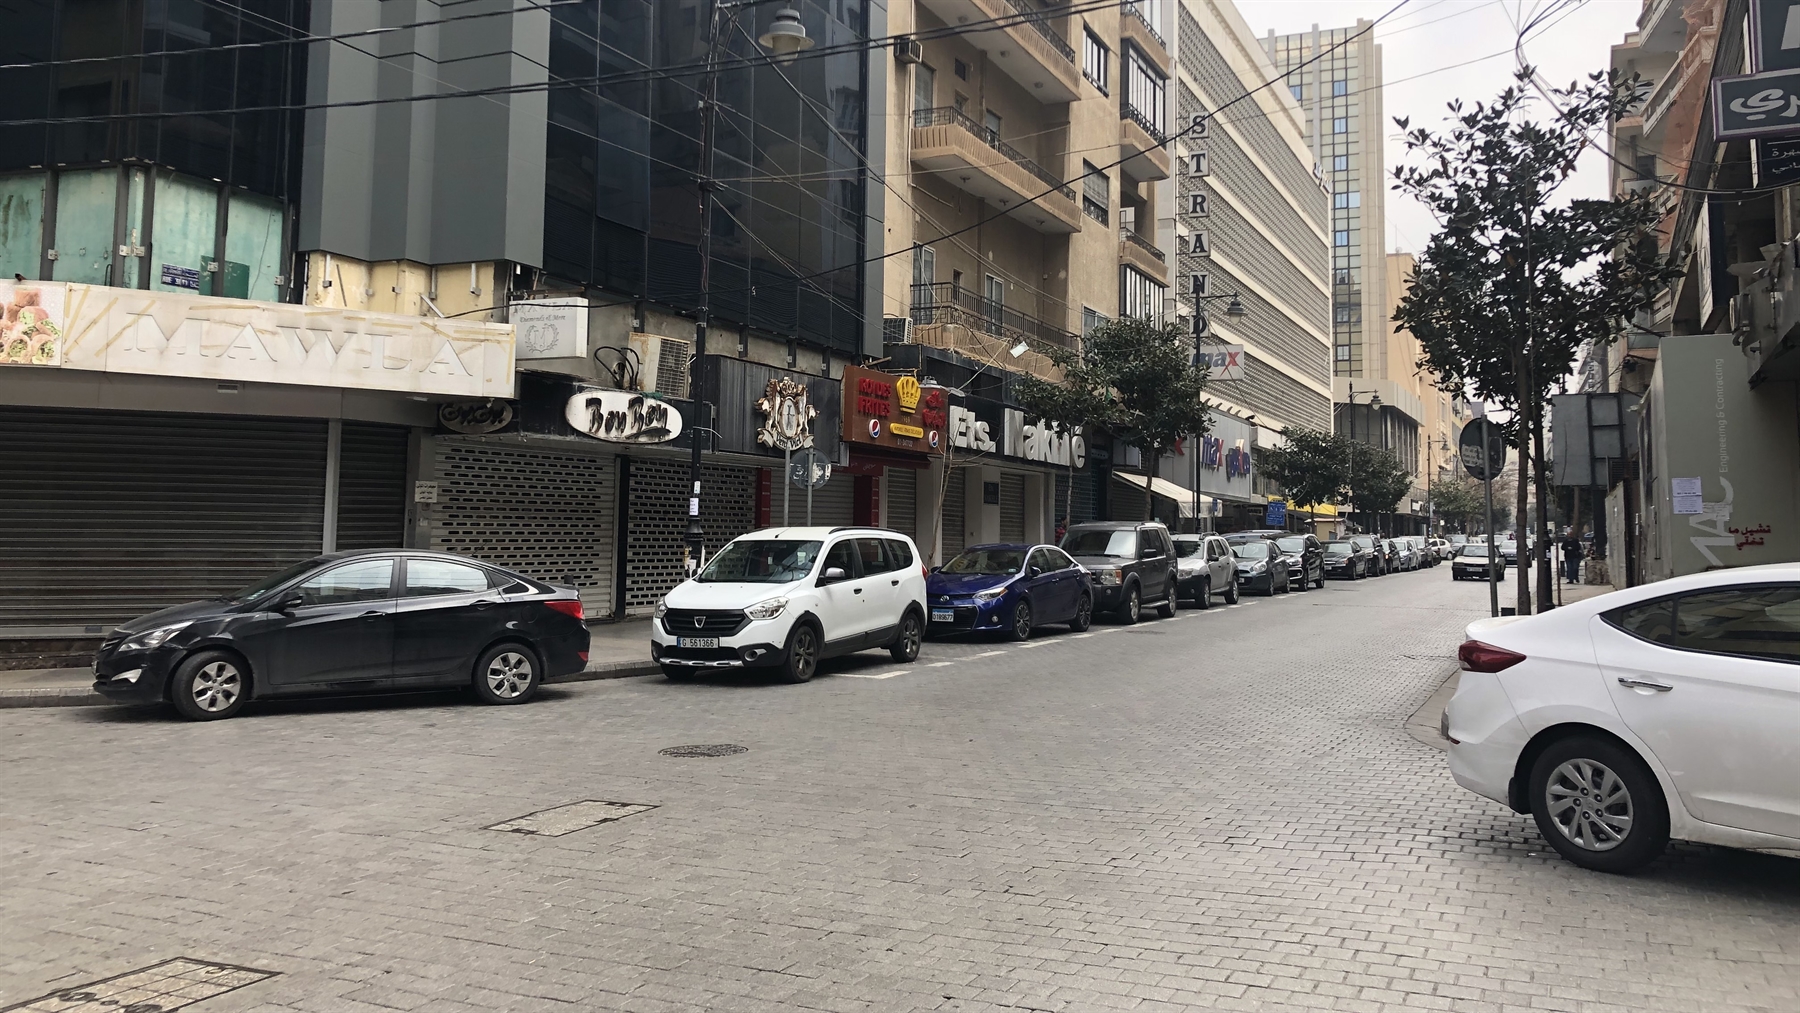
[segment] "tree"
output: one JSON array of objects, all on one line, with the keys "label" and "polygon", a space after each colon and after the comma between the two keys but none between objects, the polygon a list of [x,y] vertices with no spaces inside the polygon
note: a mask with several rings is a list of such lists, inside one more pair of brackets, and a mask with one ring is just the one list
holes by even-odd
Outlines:
[{"label": "tree", "polygon": [[1343,500],[1348,483],[1347,469],[1351,458],[1347,440],[1337,435],[1291,425],[1283,432],[1284,446],[1257,449],[1257,464],[1264,475],[1279,483],[1295,506],[1334,505]]},{"label": "tree", "polygon": [[1413,476],[1391,451],[1359,441],[1347,441],[1351,463],[1347,486],[1348,500],[1357,511],[1372,515],[1392,513],[1412,487]]},{"label": "tree", "polygon": [[[1071,355],[1057,359],[1053,352],[1052,358],[1064,369],[1066,382],[1054,383],[1027,373],[1014,387],[1013,397],[1026,412],[1058,424],[1070,430],[1071,437],[1084,426],[1109,426],[1116,402],[1093,367]],[[1068,461],[1069,476],[1063,516],[1066,522],[1073,523],[1073,504],[1076,460],[1071,452]]]},{"label": "tree", "polygon": [[1482,490],[1479,484],[1467,478],[1459,476],[1435,482],[1430,492],[1430,502],[1435,515],[1466,533],[1470,522],[1484,515],[1484,499]]},{"label": "tree", "polygon": [[[1052,348],[1050,358],[1064,370],[1063,393],[1046,389],[1060,386],[1030,375],[1021,380],[1013,393],[1023,407],[1057,421],[1100,426],[1143,453],[1145,466],[1145,519],[1150,519],[1152,507],[1151,479],[1163,454],[1185,436],[1199,437],[1210,431],[1210,411],[1202,399],[1208,368],[1195,362],[1191,338],[1173,324],[1161,325],[1135,317],[1121,317],[1096,326],[1082,341],[1080,351]],[[1054,414],[1050,410],[1085,413],[1085,418]]]},{"label": "tree", "polygon": [[[1450,127],[1441,135],[1396,119],[1418,164],[1395,169],[1396,188],[1425,203],[1442,225],[1419,258],[1416,274],[1392,318],[1421,342],[1421,366],[1436,371],[1445,390],[1474,395],[1513,413],[1504,429],[1522,458],[1515,505],[1523,518],[1535,460],[1540,505],[1546,502],[1541,433],[1551,387],[1568,372],[1583,341],[1607,342],[1679,272],[1648,240],[1665,211],[1662,201],[1649,191],[1613,200],[1557,201],[1557,193],[1596,134],[1629,112],[1639,97],[1638,80],[1602,73],[1548,94],[1551,110],[1541,121],[1529,119],[1531,68],[1523,67],[1517,81],[1489,104],[1450,103]],[[1551,585],[1544,511],[1539,509],[1536,538],[1539,602],[1548,601]],[[1532,611],[1525,566],[1521,565],[1516,596],[1520,615]]]}]

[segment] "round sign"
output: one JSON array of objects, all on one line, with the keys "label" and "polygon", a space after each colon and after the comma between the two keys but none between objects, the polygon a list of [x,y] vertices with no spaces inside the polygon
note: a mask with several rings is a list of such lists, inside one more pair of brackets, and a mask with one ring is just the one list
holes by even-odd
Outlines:
[{"label": "round sign", "polygon": [[882,426],[880,420],[875,418],[870,418],[868,425],[868,429],[871,439],[879,439],[882,430]]},{"label": "round sign", "polygon": [[816,489],[823,486],[832,475],[832,465],[824,455],[815,450],[809,448],[791,457],[788,475],[789,479],[796,487]]},{"label": "round sign", "polygon": [[935,450],[939,448],[940,440],[940,433],[936,430],[930,430],[928,436],[928,443],[931,449]]},{"label": "round sign", "polygon": [[1459,455],[1464,467],[1473,478],[1484,481],[1496,478],[1507,462],[1507,449],[1503,434],[1498,426],[1484,418],[1471,421],[1461,431],[1458,441]]}]

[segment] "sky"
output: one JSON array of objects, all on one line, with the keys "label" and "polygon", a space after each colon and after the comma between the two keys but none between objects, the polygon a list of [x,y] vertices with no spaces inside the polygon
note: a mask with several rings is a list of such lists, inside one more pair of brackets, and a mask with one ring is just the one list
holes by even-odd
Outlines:
[{"label": "sky", "polygon": [[[1524,50],[1531,64],[1551,83],[1562,87],[1608,65],[1610,47],[1634,29],[1642,4],[1638,0],[1410,0],[1374,30],[1382,50],[1386,128],[1384,160],[1390,171],[1406,154],[1393,118],[1410,115],[1413,126],[1439,127],[1447,114],[1445,104],[1456,97],[1468,102],[1490,99],[1513,82],[1515,25],[1552,6],[1564,6],[1526,40]],[[1237,0],[1238,9],[1259,37],[1272,29],[1278,34],[1354,25],[1358,18],[1377,19],[1398,0]],[[1387,249],[1418,253],[1436,228],[1434,220],[1422,206],[1391,189],[1391,177],[1386,195]],[[1588,152],[1562,193],[1569,198],[1606,196],[1608,162],[1602,153]]]}]

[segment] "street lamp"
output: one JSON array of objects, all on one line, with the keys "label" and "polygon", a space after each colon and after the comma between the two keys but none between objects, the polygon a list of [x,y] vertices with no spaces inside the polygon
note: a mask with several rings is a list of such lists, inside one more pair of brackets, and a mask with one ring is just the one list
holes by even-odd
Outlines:
[{"label": "street lamp", "polygon": [[1433,449],[1440,449],[1447,454],[1451,451],[1445,437],[1439,436],[1435,444],[1428,436],[1426,443],[1428,458],[1428,537],[1435,537],[1435,511],[1434,484],[1436,469]]},{"label": "street lamp", "polygon": [[[699,291],[693,355],[690,364],[689,400],[696,406],[696,415],[702,415],[702,374],[710,315],[710,272],[713,230],[714,192],[717,188],[713,173],[719,67],[717,58],[722,33],[742,9],[766,3],[771,0],[714,0],[706,52],[706,70],[701,101],[702,130],[697,187],[700,224],[699,255]],[[711,418],[699,418],[691,439],[690,474],[691,488],[685,537],[688,553],[685,566],[690,574],[699,566],[704,547],[704,534],[700,520],[701,473],[702,469],[700,430]],[[785,7],[777,11],[769,29],[757,39],[759,45],[781,59],[788,59],[814,45],[795,9]]]},{"label": "street lamp", "polygon": [[1348,386],[1347,402],[1349,406],[1350,426],[1350,439],[1349,474],[1352,481],[1354,477],[1354,444],[1356,440],[1356,410],[1357,398],[1365,395],[1369,397],[1369,407],[1378,414],[1383,403],[1379,396],[1378,392],[1370,391],[1358,392],[1351,382]]},{"label": "street lamp", "polygon": [[[1194,325],[1196,363],[1201,352],[1201,342],[1210,335],[1210,321],[1206,311],[1205,303],[1220,299],[1230,299],[1224,314],[1234,319],[1244,317],[1247,312],[1241,301],[1239,293],[1234,292],[1215,295],[1196,295],[1196,312]],[[1201,531],[1200,516],[1201,493],[1199,489],[1200,483],[1199,447],[1195,446],[1192,460],[1193,482],[1193,504],[1196,532]],[[1250,415],[1250,421],[1256,416]]]}]

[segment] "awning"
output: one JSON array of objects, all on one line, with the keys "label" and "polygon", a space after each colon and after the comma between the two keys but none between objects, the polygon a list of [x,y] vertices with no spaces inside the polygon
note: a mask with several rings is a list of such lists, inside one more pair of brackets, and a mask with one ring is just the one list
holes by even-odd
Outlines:
[{"label": "awning", "polygon": [[[1194,518],[1194,491],[1159,477],[1151,477],[1151,490],[1154,494],[1176,502],[1181,517]],[[1143,476],[1114,471],[1112,476],[1122,484],[1142,492],[1144,488]],[[1218,502],[1214,497],[1202,494],[1199,498],[1202,512],[1209,516],[1218,513]]]}]

